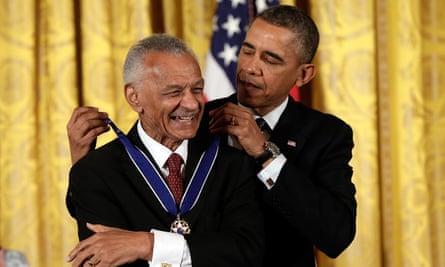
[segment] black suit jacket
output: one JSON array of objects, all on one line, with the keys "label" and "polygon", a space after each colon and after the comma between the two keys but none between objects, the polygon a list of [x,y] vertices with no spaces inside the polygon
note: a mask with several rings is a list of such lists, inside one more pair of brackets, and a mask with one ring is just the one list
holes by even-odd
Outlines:
[{"label": "black suit jacket", "polygon": [[[255,182],[253,175],[254,162],[238,150],[221,146],[214,164],[197,203],[184,217],[192,229],[191,234],[185,236],[191,251],[193,267],[208,266],[259,266],[262,259],[264,247],[263,219],[254,195]],[[79,238],[84,239],[93,233],[85,227],[86,222],[97,223],[137,231],[148,231],[153,228],[168,231],[174,218],[164,210],[143,178],[131,161],[120,141],[116,139],[82,158],[71,168],[67,199],[67,207],[71,214],[77,221]],[[201,155],[210,143],[210,137],[199,140],[194,139],[189,141],[189,154],[186,164],[185,182],[189,181]],[[140,148],[153,160],[139,138],[135,126],[127,134],[133,144]],[[139,261],[127,266],[148,266],[147,261]]]},{"label": "black suit jacket", "polygon": [[[310,267],[314,266],[314,246],[332,258],[336,257],[349,246],[354,238],[356,229],[356,212],[355,187],[351,180],[353,172],[349,162],[352,156],[353,140],[352,128],[337,117],[319,112],[289,98],[288,104],[273,131],[270,140],[276,144],[287,159],[274,187],[270,191],[257,179],[257,185],[261,196],[260,202],[265,218],[266,244],[265,258],[263,266]],[[237,103],[235,94],[227,98],[217,100],[207,103],[205,115],[199,131],[200,135],[208,135],[208,111],[229,101]]]}]

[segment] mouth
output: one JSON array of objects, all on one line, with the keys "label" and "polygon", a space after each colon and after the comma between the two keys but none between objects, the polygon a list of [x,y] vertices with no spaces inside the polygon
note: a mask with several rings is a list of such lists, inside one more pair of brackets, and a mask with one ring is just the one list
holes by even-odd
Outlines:
[{"label": "mouth", "polygon": [[194,115],[188,116],[182,116],[176,115],[172,115],[170,118],[173,120],[175,120],[183,122],[188,122],[193,120],[195,116]]},{"label": "mouth", "polygon": [[243,86],[250,87],[260,88],[260,87],[255,85],[255,84],[248,82],[241,82],[245,85]]},{"label": "mouth", "polygon": [[258,93],[263,91],[263,87],[251,82],[245,81],[240,81],[240,89],[241,89],[246,92],[249,92],[249,94]]},{"label": "mouth", "polygon": [[239,82],[246,88],[252,88],[259,89],[263,89],[263,86],[260,85],[256,83],[250,79],[239,79]]}]

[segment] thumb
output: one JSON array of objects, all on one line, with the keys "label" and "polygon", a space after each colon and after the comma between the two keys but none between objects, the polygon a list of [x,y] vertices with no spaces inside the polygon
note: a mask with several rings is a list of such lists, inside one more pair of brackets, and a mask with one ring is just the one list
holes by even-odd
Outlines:
[{"label": "thumb", "polygon": [[95,224],[89,223],[87,222],[86,224],[87,228],[96,233],[100,232],[104,232],[109,231],[114,229],[113,227],[109,227],[101,224]]}]

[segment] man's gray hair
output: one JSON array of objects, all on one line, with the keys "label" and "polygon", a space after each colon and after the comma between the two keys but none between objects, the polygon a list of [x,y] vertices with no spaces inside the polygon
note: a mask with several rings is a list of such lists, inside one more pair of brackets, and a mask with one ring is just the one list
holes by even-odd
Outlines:
[{"label": "man's gray hair", "polygon": [[180,39],[170,35],[163,33],[158,33],[150,36],[139,41],[130,48],[127,54],[124,65],[123,70],[123,78],[124,84],[134,83],[141,79],[143,74],[145,54],[156,51],[170,53],[168,54],[179,55],[185,54],[187,53],[191,55],[196,59],[194,52]]}]

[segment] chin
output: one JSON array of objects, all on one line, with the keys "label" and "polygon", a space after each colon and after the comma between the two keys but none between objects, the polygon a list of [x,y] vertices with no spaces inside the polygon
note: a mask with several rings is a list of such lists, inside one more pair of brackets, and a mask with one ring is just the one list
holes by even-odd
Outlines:
[{"label": "chin", "polygon": [[183,139],[190,139],[195,137],[197,133],[197,129],[193,129],[195,130],[189,130],[185,131],[182,133],[181,134],[183,137]]},{"label": "chin", "polygon": [[239,92],[237,97],[239,102],[243,105],[247,107],[250,107],[255,106],[255,101],[252,100],[258,99],[257,98],[251,95],[250,95],[246,92]]}]

